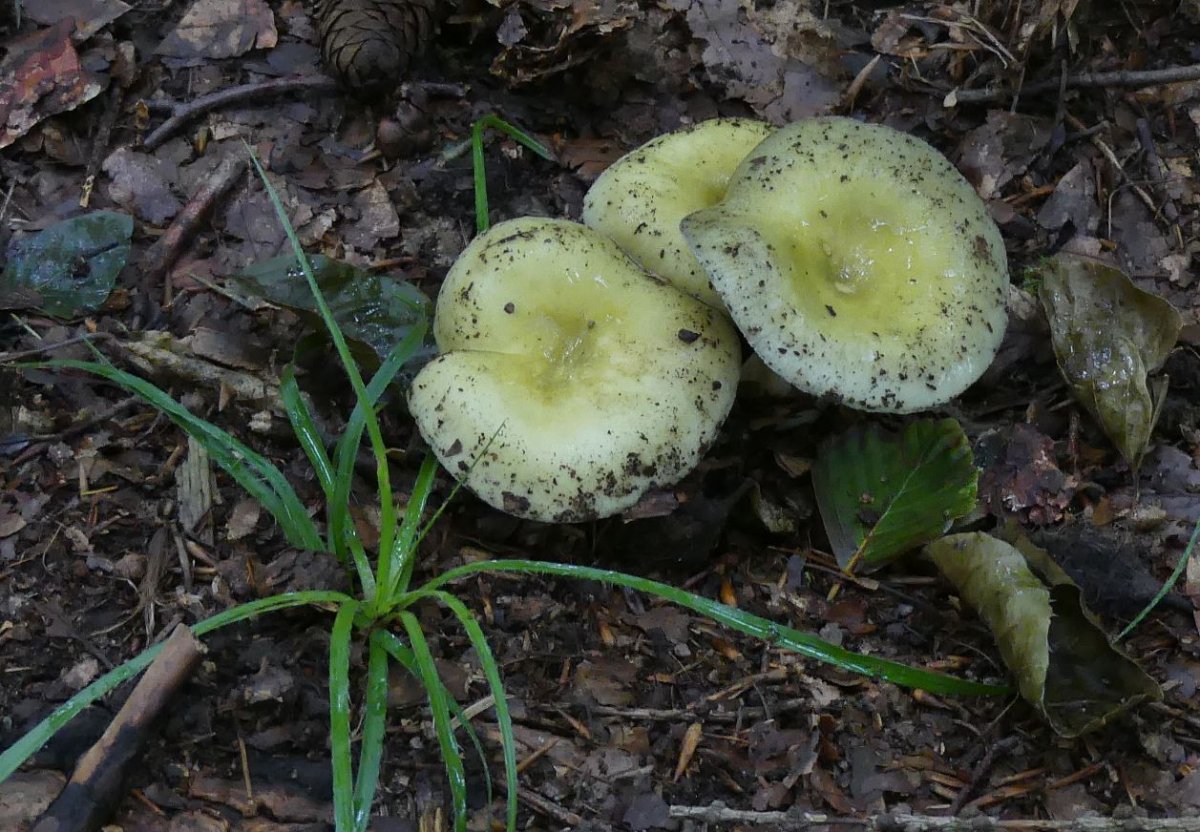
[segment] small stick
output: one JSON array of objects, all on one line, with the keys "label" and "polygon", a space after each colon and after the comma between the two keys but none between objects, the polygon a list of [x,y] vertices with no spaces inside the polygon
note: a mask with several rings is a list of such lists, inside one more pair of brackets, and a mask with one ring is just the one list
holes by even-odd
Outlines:
[{"label": "small stick", "polygon": [[[1190,81],[1200,80],[1200,65],[1186,65],[1156,70],[1120,71],[1078,74],[1066,77],[1066,87],[1074,89],[1087,88],[1121,88],[1132,89]],[[1019,93],[1023,96],[1039,94],[1058,90],[1061,82],[1059,78],[1025,86],[1018,91],[995,89],[971,89],[954,91],[957,103],[994,103]],[[950,90],[937,90],[937,94],[946,95]]]},{"label": "small stick", "polygon": [[215,109],[234,104],[260,99],[266,96],[289,94],[295,92],[310,92],[314,94],[333,94],[341,89],[334,79],[320,75],[303,76],[283,78],[231,87],[200,97],[189,102],[170,105],[171,116],[143,140],[143,148],[148,151],[154,150],[188,122]]},{"label": "small stick", "polygon": [[85,178],[80,199],[80,207],[88,208],[96,177],[107,151],[112,131],[124,101],[125,89],[118,84],[114,84],[110,92],[109,98],[94,135],[90,154],[85,173]]},{"label": "small stick", "polygon": [[957,793],[948,810],[948,814],[957,815],[966,804],[969,798],[978,791],[989,776],[993,767],[1000,756],[1008,753],[1017,743],[1017,738],[1010,736],[990,745],[981,760],[973,769],[969,783]]},{"label": "small stick", "polygon": [[189,677],[202,656],[203,647],[187,626],[181,624],[176,628],[100,739],[83,755],[65,788],[37,821],[31,832],[92,832],[100,828],[115,809],[123,795],[123,782],[127,773],[136,761],[156,718],[163,712],[175,693]]},{"label": "small stick", "polygon": [[1177,225],[1179,217],[1179,212],[1166,187],[1165,167],[1158,153],[1148,121],[1144,118],[1138,118],[1136,122],[1136,134],[1146,157],[1146,166],[1149,177],[1158,187],[1162,189],[1164,202],[1162,212],[1168,221],[1173,225]]},{"label": "small stick", "polygon": [[979,816],[969,819],[953,817],[895,813],[864,817],[840,817],[817,812],[791,811],[759,811],[732,809],[717,801],[709,806],[673,805],[669,807],[669,817],[725,826],[731,824],[769,824],[776,828],[799,829],[812,825],[854,827],[872,832],[929,832],[936,830],[959,832],[982,832],[1011,830],[1015,832],[1155,832],[1200,832],[1200,817],[1145,818],[1134,816],[1117,818],[1103,817],[1081,817],[1069,820],[1029,819],[997,819],[987,816]]},{"label": "small stick", "polygon": [[165,277],[168,270],[178,259],[217,200],[227,192],[247,169],[248,159],[239,156],[225,159],[209,177],[179,213],[165,233],[146,252],[143,269],[143,290],[149,290]]}]

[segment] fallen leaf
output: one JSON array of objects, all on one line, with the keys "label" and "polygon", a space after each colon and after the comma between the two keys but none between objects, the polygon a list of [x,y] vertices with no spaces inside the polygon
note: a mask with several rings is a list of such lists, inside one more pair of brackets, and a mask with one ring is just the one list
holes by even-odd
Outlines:
[{"label": "fallen leaf", "polygon": [[40,1],[23,7],[23,12],[29,19],[47,27],[65,20],[74,20],[73,40],[77,43],[83,43],[99,31],[122,16],[133,7],[120,0],[38,0]]},{"label": "fallen leaf", "polygon": [[240,56],[253,49],[271,49],[278,42],[278,34],[271,9],[263,0],[197,0],[189,6],[182,19],[155,50],[156,54],[188,63],[197,63],[201,59],[220,59]]},{"label": "fallen leaf", "polygon": [[1161,699],[1161,689],[1137,664],[1112,643],[1082,601],[1080,590],[1046,553],[1026,540],[1017,540],[1018,547],[982,532],[947,536],[928,545],[925,550],[966,602],[976,611],[991,630],[1007,667],[1016,677],[1021,694],[1061,736],[1074,737],[1102,727],[1119,714],[1143,702]]},{"label": "fallen leaf", "polygon": [[926,420],[909,423],[899,435],[886,433],[876,425],[854,428],[823,445],[812,468],[814,492],[832,551],[841,566],[849,571],[856,565],[874,569],[944,533],[954,519],[971,511],[976,504],[977,476],[968,439],[955,419]]},{"label": "fallen leaf", "polygon": [[0,64],[0,147],[7,147],[47,117],[72,110],[98,95],[104,87],[104,83],[82,66],[72,41],[73,20],[66,19],[48,28],[34,31],[5,43],[6,54]]},{"label": "fallen leaf", "polygon": [[832,30],[803,4],[785,1],[773,4],[768,8],[740,0],[673,0],[672,7],[686,11],[686,19],[694,37],[705,42],[702,59],[711,81],[724,88],[727,97],[744,99],[764,118],[778,124],[828,112],[840,101],[839,64],[836,57],[838,47]]},{"label": "fallen leaf", "polygon": [[1121,270],[1096,259],[1060,252],[1037,269],[1041,278],[1040,297],[1050,325],[1054,349],[1060,369],[1078,401],[1093,415],[1130,465],[1136,468],[1147,448],[1165,389],[1165,378],[1152,395],[1147,376],[1161,366],[1175,343],[1183,323],[1180,315],[1165,299],[1137,288]]},{"label": "fallen leaf", "polygon": [[10,247],[7,264],[0,278],[0,295],[12,290],[31,290],[41,296],[40,308],[51,315],[65,318],[97,308],[107,299],[128,256],[134,221],[129,215],[110,211],[97,211],[59,222],[41,231],[17,238]]}]

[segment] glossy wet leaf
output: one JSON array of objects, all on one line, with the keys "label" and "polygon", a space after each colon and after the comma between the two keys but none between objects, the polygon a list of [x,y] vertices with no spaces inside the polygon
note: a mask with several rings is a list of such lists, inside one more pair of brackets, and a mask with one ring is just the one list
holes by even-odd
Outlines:
[{"label": "glossy wet leaf", "polygon": [[947,536],[928,545],[925,551],[992,631],[1005,663],[1016,678],[1021,695],[1037,709],[1057,733],[1070,738],[1097,729],[1136,704],[1161,698],[1161,689],[1132,659],[1110,643],[1109,638],[1083,603],[1079,589],[1045,552],[1022,537],[1014,539],[1015,545],[980,532]]},{"label": "glossy wet leaf", "polygon": [[1039,295],[1049,321],[1055,353],[1061,371],[1077,400],[1090,412],[1129,463],[1136,468],[1147,448],[1166,386],[1165,379],[1148,382],[1148,375],[1159,369],[1177,340],[1182,323],[1179,313],[1163,298],[1137,288],[1120,269],[1091,258],[1061,252],[1040,266],[1041,285]]},{"label": "glossy wet leaf", "polygon": [[856,427],[823,445],[812,469],[814,491],[831,548],[842,568],[875,568],[943,534],[954,520],[974,509],[978,478],[969,443],[957,420],[948,419],[911,422],[900,434],[892,434],[874,425]]},{"label": "glossy wet leaf", "polygon": [[0,278],[0,295],[10,292],[37,293],[39,308],[50,315],[66,318],[96,309],[107,299],[128,257],[134,220],[127,214],[109,211],[97,211],[59,222],[37,233],[21,237],[10,246],[6,268]]},{"label": "glossy wet leaf", "polygon": [[[390,276],[373,273],[322,255],[309,257],[314,276],[336,322],[354,349],[355,357],[372,367],[378,366],[396,344],[402,341],[417,324],[429,324],[432,313],[432,303],[419,289],[404,281]],[[324,331],[309,287],[293,255],[283,255],[251,266],[235,278],[244,290],[298,313],[317,330]],[[416,366],[433,356],[434,350],[431,338],[425,349],[418,352],[413,361]]]}]

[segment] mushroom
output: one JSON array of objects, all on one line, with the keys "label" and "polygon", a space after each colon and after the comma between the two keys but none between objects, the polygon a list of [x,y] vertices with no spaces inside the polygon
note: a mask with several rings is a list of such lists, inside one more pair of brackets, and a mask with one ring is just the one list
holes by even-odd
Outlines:
[{"label": "mushroom", "polygon": [[728,118],[705,121],[656,138],[625,155],[604,171],[585,194],[582,222],[614,239],[636,262],[676,287],[721,310],[724,306],[681,234],[678,224],[686,215],[715,204],[723,197],[728,179],[745,156],[774,129],[769,124],[748,119]]},{"label": "mushroom", "polygon": [[558,219],[524,218],[500,223],[472,241],[449,272],[437,298],[434,333],[441,354],[417,374],[408,399],[419,430],[442,464],[487,503],[508,513],[540,521],[575,522],[613,515],[633,505],[649,489],[674,484],[697,465],[731,408],[739,373],[740,343],[733,327],[722,313],[650,277],[606,237],[582,225]]},{"label": "mushroom", "polygon": [[1006,325],[1007,264],[1002,239],[984,204],[950,162],[928,144],[890,128],[831,117],[800,121],[773,133],[749,154],[731,177],[724,200],[683,219],[681,230],[748,342],[770,368],[807,393],[829,396],[863,410],[908,413],[945,403],[979,378],[998,350]]}]

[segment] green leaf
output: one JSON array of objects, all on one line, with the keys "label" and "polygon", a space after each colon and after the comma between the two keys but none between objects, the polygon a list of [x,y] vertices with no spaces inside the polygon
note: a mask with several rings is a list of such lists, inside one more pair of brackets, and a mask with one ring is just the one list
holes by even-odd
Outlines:
[{"label": "green leaf", "polygon": [[27,289],[35,291],[41,298],[40,308],[50,315],[66,318],[98,308],[106,300],[127,260],[134,221],[128,214],[108,211],[96,211],[57,223],[37,233],[21,237],[10,248],[6,267],[0,278],[0,296],[7,290]]},{"label": "green leaf", "polygon": [[766,641],[775,646],[865,676],[879,678],[907,687],[921,689],[937,694],[962,695],[1001,695],[1011,692],[1005,687],[967,680],[908,666],[894,661],[856,653],[836,646],[810,633],[806,633],[664,583],[615,571],[568,564],[514,559],[493,561],[480,561],[451,569],[431,579],[401,602],[406,603],[468,576],[481,573],[531,573],[603,582],[640,591],[692,610],[731,629]]},{"label": "green leaf", "polygon": [[[415,326],[428,326],[432,313],[432,303],[422,292],[411,284],[388,275],[380,275],[319,254],[308,258],[318,287],[325,299],[334,320],[346,337],[360,363],[375,368]],[[302,269],[293,253],[255,264],[234,277],[244,290],[297,313],[315,328],[322,328],[322,320]],[[430,338],[410,359],[404,378],[411,378],[423,363],[436,353]]]},{"label": "green leaf", "polygon": [[943,534],[955,519],[968,513],[975,507],[978,475],[967,438],[954,418],[937,421],[925,420],[909,423],[898,437],[874,425],[856,427],[823,445],[812,468],[814,491],[831,547],[840,565],[848,571],[860,564],[873,569]]},{"label": "green leaf", "polygon": [[1136,469],[1147,449],[1166,387],[1165,379],[1151,391],[1147,375],[1160,368],[1176,341],[1183,323],[1180,315],[1167,300],[1136,287],[1120,269],[1095,259],[1061,252],[1042,264],[1039,296],[1048,319],[1058,365],[1077,400],[1090,412],[1130,465]]},{"label": "green leaf", "polygon": [[925,550],[970,606],[975,609],[992,632],[1006,664],[1016,678],[1021,695],[1041,713],[1056,733],[1073,738],[1103,726],[1116,716],[1142,702],[1161,699],[1161,688],[1129,657],[1113,645],[1083,602],[1079,590],[1045,552],[1022,537],[1014,545],[981,532],[948,536],[928,545]]}]

